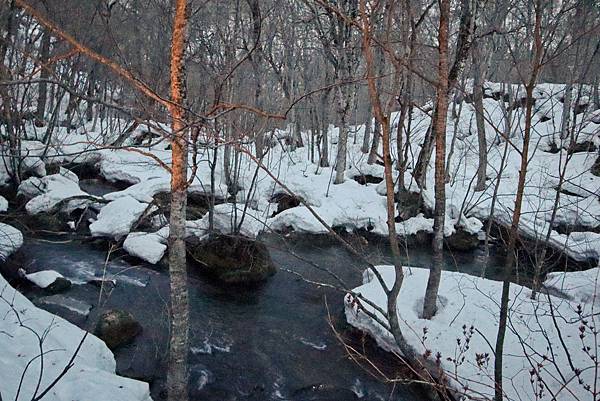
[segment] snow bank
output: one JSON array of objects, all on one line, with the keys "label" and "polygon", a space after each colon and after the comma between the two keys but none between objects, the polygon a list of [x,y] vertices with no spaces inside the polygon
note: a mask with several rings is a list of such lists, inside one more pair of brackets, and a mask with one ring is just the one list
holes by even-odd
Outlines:
[{"label": "snow bank", "polygon": [[584,270],[586,271],[564,272],[553,272],[546,275],[544,286],[558,291],[570,297],[576,302],[593,303],[600,307],[600,267]]},{"label": "snow bank", "polygon": [[[85,332],[63,319],[37,308],[21,294],[15,290],[0,276],[0,315],[4,318],[0,319],[0,376],[2,380],[0,391],[3,399],[11,400],[15,399],[22,373],[27,369],[20,392],[19,399],[32,399],[36,393],[36,386],[41,374],[41,378],[38,395],[56,378],[68,363]],[[74,365],[45,396],[43,400],[52,401],[81,400],[92,399],[96,401],[151,401],[148,384],[115,375],[116,364],[113,355],[103,342],[89,333],[74,360]],[[43,337],[43,372],[40,367],[41,361],[38,339],[34,332]],[[34,361],[28,366],[29,361]]]},{"label": "snow bank", "polygon": [[[449,377],[451,386],[465,398],[492,399],[494,394],[494,357],[489,344],[494,344],[496,339],[502,283],[449,271],[443,271],[440,287],[439,311],[432,320],[419,319],[429,272],[425,269],[406,267],[404,282],[398,298],[398,315],[406,340],[422,355],[429,349],[433,361],[439,351],[439,361]],[[560,331],[575,368],[581,370],[580,379],[593,387],[597,372],[591,359],[583,350],[579,329],[582,323],[576,304],[554,296],[542,297],[537,301],[530,299],[530,289],[517,285],[510,285],[510,323],[506,335],[503,365],[504,379],[504,390],[508,399],[537,399],[533,392],[537,390],[537,374],[544,380],[544,399],[569,400],[593,400],[592,395],[585,390],[569,367],[569,361],[558,336]],[[399,352],[390,333],[364,313],[363,309],[379,314],[364,302],[355,303],[353,295],[345,296],[346,318],[350,324],[372,335],[382,347],[389,351]],[[387,300],[382,288],[372,272],[366,271],[364,284],[353,290],[385,310]],[[395,280],[394,268],[390,266],[376,267],[389,287]],[[591,304],[582,303],[582,314],[593,321]],[[591,346],[594,355],[594,339],[587,328],[584,345]],[[556,327],[550,313],[551,305],[557,318]],[[569,382],[565,387],[561,375]]]},{"label": "snow bank", "polygon": [[0,196],[0,212],[6,212],[8,209],[8,201],[2,196]]}]

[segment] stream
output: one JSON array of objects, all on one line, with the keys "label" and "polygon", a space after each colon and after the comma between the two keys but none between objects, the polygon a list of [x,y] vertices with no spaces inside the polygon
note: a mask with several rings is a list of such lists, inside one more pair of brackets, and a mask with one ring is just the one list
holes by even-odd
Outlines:
[{"label": "stream", "polygon": [[[329,323],[328,312],[335,329],[349,341],[359,345],[375,361],[388,366],[392,372],[396,367],[392,356],[381,351],[369,340],[364,345],[361,336],[344,324],[342,294],[333,290],[307,283],[288,269],[311,280],[333,283],[331,277],[303,260],[311,261],[330,270],[351,286],[359,285],[364,266],[339,245],[323,237],[297,235],[290,239],[273,234],[260,237],[268,245],[274,262],[281,270],[263,285],[252,288],[226,287],[197,274],[193,266],[189,265],[190,315],[190,377],[191,399],[211,401],[246,400],[342,401],[359,399],[368,400],[411,400],[424,399],[421,394],[407,385],[394,386],[382,383],[349,359]],[[25,293],[37,305],[61,316],[85,329],[92,330],[97,314],[111,308],[127,310],[143,325],[143,332],[134,342],[115,351],[119,374],[151,382],[152,395],[155,401],[163,399],[166,370],[166,345],[168,341],[168,275],[166,269],[142,263],[131,264],[118,252],[114,252],[106,264],[108,248],[63,238],[26,238],[25,264],[29,272],[50,269],[58,271],[75,284],[66,293],[49,296],[40,290],[32,289]],[[482,251],[466,254],[447,254],[447,268],[480,275]],[[388,258],[385,243],[368,243],[360,251],[377,263],[384,263]],[[411,249],[405,262],[415,266],[429,266],[432,258],[425,247]],[[116,280],[116,287],[101,294],[99,287],[88,282],[103,277]],[[491,267],[501,266],[501,257],[493,255],[490,262]]]}]

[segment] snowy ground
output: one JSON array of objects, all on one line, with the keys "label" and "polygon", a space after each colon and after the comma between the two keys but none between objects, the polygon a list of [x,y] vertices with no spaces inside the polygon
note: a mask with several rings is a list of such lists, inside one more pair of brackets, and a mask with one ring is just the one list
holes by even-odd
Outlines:
[{"label": "snowy ground", "polygon": [[[513,283],[511,287],[510,320],[505,342],[503,369],[505,398],[511,400],[595,400],[591,392],[599,390],[596,383],[600,371],[593,358],[600,357],[596,342],[600,337],[591,333],[598,324],[597,306],[587,302],[573,302],[553,296],[543,296],[537,301],[530,299],[531,290]],[[441,278],[439,311],[432,320],[419,319],[428,277],[428,269],[405,267],[405,279],[400,293],[397,311],[403,332],[408,342],[422,355],[431,350],[431,361],[438,358],[454,390],[465,399],[492,399],[494,392],[494,366],[493,347],[497,335],[499,301],[501,297],[502,283],[455,272],[444,271]],[[381,347],[392,352],[399,352],[390,333],[364,313],[364,309],[383,317],[365,302],[355,303],[352,294],[345,297],[347,319],[349,323],[373,336]],[[368,270],[364,276],[364,284],[353,290],[385,310],[387,306],[387,298],[377,279]],[[389,288],[395,280],[394,268],[390,266],[377,267]],[[541,397],[539,392],[541,383],[544,387]],[[568,277],[563,283],[570,286]],[[587,391],[585,385],[591,385],[591,390]],[[569,357],[574,369],[570,369]],[[589,352],[583,350],[590,346]]]},{"label": "snowy ground", "polygon": [[[569,156],[568,166],[554,223],[579,227],[568,235],[551,230],[549,244],[578,260],[598,259],[600,255],[600,234],[595,232],[600,226],[600,178],[591,174],[590,169],[596,159],[596,152],[581,152],[568,156],[567,149],[570,139],[560,139],[562,85],[538,85],[529,170],[521,222],[521,233],[536,240],[546,239],[561,169]],[[349,135],[347,181],[333,186],[333,168],[321,168],[307,160],[308,147],[292,151],[276,142],[263,162],[285,185],[309,204],[328,225],[352,229],[363,228],[382,235],[387,234],[384,184],[361,185],[350,178],[363,174],[383,177],[383,166],[367,164],[367,156],[359,151],[365,126],[356,126]],[[127,150],[108,150],[103,147],[89,125],[69,134],[63,129],[58,131],[45,163],[66,161],[95,163],[107,180],[131,183],[130,188],[104,195],[105,209],[119,211],[119,216],[106,212],[91,226],[94,235],[118,238],[125,237],[154,195],[169,190],[169,173],[152,156],[169,165],[170,153],[162,142],[142,150],[152,157]],[[493,194],[505,146],[498,133],[505,131],[505,110],[497,100],[485,98],[487,137],[489,148],[486,190],[479,192],[473,190],[478,160],[478,146],[472,104],[463,103],[460,118],[448,117],[448,154],[456,131],[456,139],[449,170],[451,179],[446,188],[447,200],[446,236],[452,234],[458,226],[475,233],[490,216]],[[242,189],[236,195],[240,212],[226,227],[237,226],[248,202],[247,215],[241,228],[252,236],[262,230],[292,228],[298,232],[323,233],[328,230],[302,205],[273,216],[277,205],[268,201],[275,193],[284,192],[262,169],[258,171],[256,182],[252,185],[256,164],[242,153],[238,184]],[[71,209],[93,204],[93,199],[78,188],[76,180],[61,170],[61,175],[33,178],[22,184],[21,192],[37,195],[26,205],[31,214],[51,210],[63,198],[76,196],[67,206]],[[512,112],[510,135],[513,145],[508,148],[506,167],[502,171],[493,219],[506,224],[511,218],[520,159],[519,153],[524,119],[522,108]],[[575,126],[576,142],[599,144],[600,120],[593,111],[577,115]],[[189,192],[208,195],[210,186],[209,151],[200,147],[199,164]],[[410,155],[417,155],[429,122],[429,116],[417,110],[413,117]],[[397,233],[403,235],[432,230],[432,220],[420,216],[396,224]],[[221,148],[216,173],[216,196],[224,199],[228,197],[223,168]],[[43,162],[33,140],[26,145],[31,155],[29,163],[35,171],[43,171]],[[432,160],[423,194],[426,205],[433,206],[433,164]],[[418,190],[411,174],[416,160],[410,156],[405,179],[410,190]],[[330,127],[330,154],[333,161],[336,152],[337,128]],[[127,241],[138,257],[140,237]],[[502,90],[499,84],[489,84],[489,92]],[[138,127],[134,135],[141,135],[147,127]],[[191,222],[190,226],[203,227],[206,222]],[[281,137],[286,132],[276,131],[275,136]],[[559,151],[551,153],[553,143]],[[156,253],[147,259],[156,260]]]}]

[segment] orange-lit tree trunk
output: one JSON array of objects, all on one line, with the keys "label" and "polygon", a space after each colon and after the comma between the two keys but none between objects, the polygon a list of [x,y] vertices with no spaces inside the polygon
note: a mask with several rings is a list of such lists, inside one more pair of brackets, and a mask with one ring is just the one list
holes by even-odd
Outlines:
[{"label": "orange-lit tree trunk", "polygon": [[187,279],[185,237],[186,206],[187,200],[187,166],[188,144],[188,130],[185,123],[185,113],[186,89],[184,57],[187,40],[188,11],[187,0],[175,0],[175,13],[173,23],[170,63],[170,81],[171,103],[168,108],[172,119],[172,136],[171,140],[172,154],[169,256],[171,323],[171,334],[169,348],[169,362],[167,379],[168,401],[184,401],[188,399],[187,382],[188,332],[189,313]]},{"label": "orange-lit tree trunk", "polygon": [[429,320],[437,311],[437,297],[443,262],[443,251],[445,208],[445,173],[446,123],[448,107],[448,89],[449,81],[448,52],[450,0],[440,0],[440,14],[438,40],[439,51],[437,97],[433,125],[433,135],[435,139],[435,200],[434,221],[433,264],[430,272],[424,300],[423,317]]}]

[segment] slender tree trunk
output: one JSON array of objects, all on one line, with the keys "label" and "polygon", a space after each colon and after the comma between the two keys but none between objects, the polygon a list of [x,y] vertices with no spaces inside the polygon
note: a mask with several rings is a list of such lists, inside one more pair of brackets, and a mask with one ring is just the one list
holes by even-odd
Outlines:
[{"label": "slender tree trunk", "polygon": [[184,106],[186,99],[185,66],[184,58],[187,41],[188,19],[188,7],[187,0],[174,0],[175,10],[173,25],[170,64],[170,88],[172,105],[168,108],[172,119],[172,138],[171,142],[172,152],[171,197],[169,247],[170,296],[171,306],[171,334],[169,346],[169,363],[167,376],[168,401],[184,401],[188,400],[187,382],[189,313],[185,237],[185,230],[187,195],[187,185],[188,130],[185,123],[185,110]]},{"label": "slender tree trunk", "polygon": [[367,106],[368,110],[367,117],[365,121],[365,126],[363,140],[361,148],[361,152],[365,154],[369,153],[369,146],[372,128],[373,123],[372,119],[372,111],[370,106]]},{"label": "slender tree trunk", "polygon": [[382,129],[381,124],[377,121],[375,121],[374,124],[373,136],[369,153],[369,156],[367,162],[369,164],[373,164],[377,161],[378,155],[379,145],[381,138],[381,133]]},{"label": "slender tree trunk", "polygon": [[337,146],[337,150],[335,170],[335,177],[334,184],[340,184],[344,182],[344,174],[346,169],[347,153],[348,125],[348,110],[350,105],[349,98],[349,94],[347,94],[345,88],[338,88],[338,104],[339,126],[339,130]]},{"label": "slender tree trunk", "polygon": [[477,173],[477,180],[474,191],[484,191],[486,184],[487,150],[484,113],[483,96],[483,88],[487,67],[486,58],[481,54],[480,50],[481,44],[475,43],[473,47],[473,69],[474,73],[473,94],[473,98],[478,138],[479,162]]},{"label": "slender tree trunk", "polygon": [[562,140],[566,139],[569,133],[569,128],[571,120],[572,101],[573,93],[573,85],[570,81],[566,86],[564,96],[562,112],[561,125],[560,137],[562,146]]},{"label": "slender tree trunk", "polygon": [[435,139],[435,197],[433,255],[433,267],[430,272],[424,300],[423,317],[429,319],[434,316],[437,310],[437,297],[443,263],[443,252],[445,209],[445,168],[446,158],[445,154],[446,140],[446,123],[448,107],[448,87],[449,83],[448,76],[448,45],[450,0],[440,0],[440,17],[438,39],[439,46],[438,79],[437,95],[433,126],[433,135]]},{"label": "slender tree trunk", "polygon": [[503,275],[503,285],[500,306],[500,313],[495,350],[494,377],[495,383],[495,401],[503,401],[503,361],[504,343],[507,326],[509,309],[510,284],[515,258],[515,251],[518,233],[524,190],[526,179],[529,156],[528,152],[532,125],[533,105],[533,92],[542,64],[542,55],[543,51],[542,44],[541,22],[542,16],[542,0],[537,0],[535,4],[535,24],[533,36],[535,53],[531,66],[531,73],[529,81],[526,86],[526,108],[523,144],[520,169],[511,226],[509,232],[509,239]]},{"label": "slender tree trunk", "polygon": [[328,93],[326,90],[321,96],[321,116],[320,120],[321,128],[321,145],[319,165],[322,167],[329,167],[329,161],[328,126],[329,126],[327,118],[328,115],[327,110],[328,112],[327,103]]},{"label": "slender tree trunk", "polygon": [[41,66],[40,77],[41,81],[38,86],[38,92],[36,114],[36,119],[39,124],[43,124],[44,120],[47,100],[47,83],[43,81],[49,77],[49,70],[50,66],[46,65],[49,58],[51,34],[46,30],[44,30],[41,46],[40,57],[40,62]]}]

